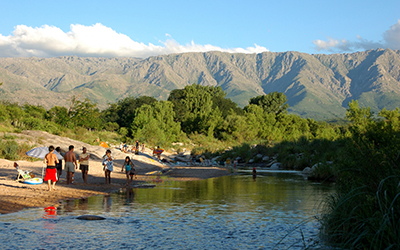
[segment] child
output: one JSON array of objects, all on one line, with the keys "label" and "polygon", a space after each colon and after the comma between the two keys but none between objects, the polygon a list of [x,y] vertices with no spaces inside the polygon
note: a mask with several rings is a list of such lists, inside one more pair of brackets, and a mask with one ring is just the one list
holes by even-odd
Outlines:
[{"label": "child", "polygon": [[[125,185],[129,186],[133,179],[133,177],[135,174],[135,172],[134,165],[129,157],[130,156],[127,156],[121,170],[121,172],[123,172],[125,167],[127,180],[127,184]],[[130,176],[130,181],[129,179]]]},{"label": "child", "polygon": [[111,173],[113,170],[113,158],[111,155],[111,150],[108,149],[106,152],[106,154],[103,159],[103,170],[105,173],[105,180],[106,184],[111,184]]}]

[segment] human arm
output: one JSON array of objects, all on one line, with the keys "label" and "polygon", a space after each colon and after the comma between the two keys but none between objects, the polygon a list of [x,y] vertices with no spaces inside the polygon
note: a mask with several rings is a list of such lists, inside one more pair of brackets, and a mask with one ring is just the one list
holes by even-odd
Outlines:
[{"label": "human arm", "polygon": [[72,154],[73,161],[76,167],[77,170],[78,168],[78,166],[75,154]]}]

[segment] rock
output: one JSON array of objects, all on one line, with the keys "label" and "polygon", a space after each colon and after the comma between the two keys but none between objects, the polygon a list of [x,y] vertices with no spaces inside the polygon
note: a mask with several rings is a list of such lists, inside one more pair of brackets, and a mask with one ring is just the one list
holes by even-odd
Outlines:
[{"label": "rock", "polygon": [[270,167],[271,166],[276,163],[277,163],[277,161],[273,159],[273,161],[272,159],[269,163],[265,164]]},{"label": "rock", "polygon": [[307,167],[303,169],[302,174],[309,174],[313,173],[313,169],[309,167]]},{"label": "rock", "polygon": [[218,156],[211,159],[212,162],[216,162],[220,157],[221,156]]},{"label": "rock", "polygon": [[270,157],[268,156],[264,156],[262,159],[262,161],[269,161]]},{"label": "rock", "polygon": [[248,163],[254,163],[254,159],[250,159]]},{"label": "rock", "polygon": [[316,171],[314,170],[318,167],[323,163],[320,162],[315,164],[311,167],[312,171]]},{"label": "rock", "polygon": [[280,167],[281,163],[277,162],[273,164],[272,165],[270,168],[272,170],[276,170],[280,169]]},{"label": "rock", "polygon": [[263,158],[263,155],[261,154],[257,154],[256,157],[259,158]]},{"label": "rock", "polygon": [[75,219],[84,220],[103,220],[107,218],[105,218],[100,216],[94,215],[83,215],[78,217]]},{"label": "rock", "polygon": [[185,157],[181,157],[177,156],[174,158],[174,161],[189,162],[190,162],[190,157],[189,159]]}]

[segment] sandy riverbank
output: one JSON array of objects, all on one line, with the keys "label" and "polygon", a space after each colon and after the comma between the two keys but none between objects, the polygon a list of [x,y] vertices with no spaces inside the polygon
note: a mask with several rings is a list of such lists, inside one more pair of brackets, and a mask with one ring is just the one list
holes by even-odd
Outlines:
[{"label": "sandy riverbank", "polygon": [[[121,172],[123,157],[119,157],[115,162],[114,170],[111,175],[111,185],[105,185],[104,174],[100,160],[90,160],[88,184],[83,184],[81,171],[77,170],[75,177],[74,184],[70,185],[66,185],[65,180],[66,174],[63,170],[60,180],[56,185],[57,190],[50,192],[47,191],[47,184],[33,185],[17,182],[15,180],[17,172],[13,166],[13,162],[8,160],[0,159],[0,213],[9,213],[18,211],[27,208],[37,207],[58,206],[61,200],[82,198],[97,195],[103,195],[118,190],[126,185],[126,174]],[[222,176],[228,174],[227,170],[223,168],[213,167],[184,167],[180,166],[172,169],[168,172],[167,176],[179,181],[186,181],[202,179]],[[137,176],[136,183],[148,182],[152,183],[156,176],[147,176],[146,173],[153,171],[170,168],[155,161],[148,155],[132,156],[136,168]],[[17,161],[22,170],[32,170],[36,177],[41,177],[43,164],[41,161],[33,162],[21,161]]]}]

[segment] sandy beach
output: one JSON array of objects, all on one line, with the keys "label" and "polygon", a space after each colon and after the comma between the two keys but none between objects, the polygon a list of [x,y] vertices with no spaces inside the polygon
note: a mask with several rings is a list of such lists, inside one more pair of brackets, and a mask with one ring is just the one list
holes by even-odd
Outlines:
[{"label": "sandy beach", "polygon": [[[126,187],[126,174],[121,171],[123,161],[125,154],[119,154],[115,161],[114,170],[111,174],[111,184],[105,184],[105,179],[100,159],[90,160],[88,183],[84,185],[80,169],[76,170],[74,181],[73,185],[67,185],[65,180],[66,174],[64,170],[56,186],[56,190],[49,192],[47,189],[47,184],[32,185],[15,181],[18,174],[11,161],[0,159],[0,184],[1,188],[0,197],[0,213],[12,213],[26,208],[39,207],[58,206],[62,200],[83,198],[98,195],[102,195],[117,191],[121,188]],[[213,167],[202,167],[198,166],[188,167],[179,166],[171,168],[156,161],[149,155],[135,155],[129,154],[132,158],[136,168],[137,178],[132,184],[155,183],[156,176],[150,176],[145,174],[150,172],[164,169],[168,169],[167,178],[179,181],[190,181],[227,175],[228,173],[225,168]],[[22,170],[31,170],[37,177],[42,178],[43,161],[30,162],[26,161],[16,161]],[[162,183],[157,183],[157,185],[162,185]]]}]

